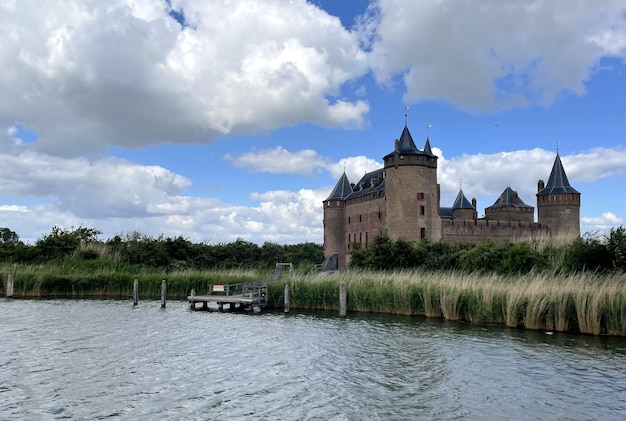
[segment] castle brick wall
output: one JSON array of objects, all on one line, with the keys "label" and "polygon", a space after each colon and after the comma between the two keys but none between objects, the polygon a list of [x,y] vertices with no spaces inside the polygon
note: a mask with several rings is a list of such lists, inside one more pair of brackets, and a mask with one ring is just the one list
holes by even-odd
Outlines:
[{"label": "castle brick wall", "polygon": [[483,244],[486,240],[491,239],[498,244],[504,244],[510,241],[517,240],[525,240],[545,237],[550,234],[550,229],[546,226],[538,223],[519,221],[468,220],[442,220],[442,227],[443,241],[453,244],[465,243],[474,244]]},{"label": "castle brick wall", "polygon": [[[390,238],[396,240],[401,238],[411,241],[421,241],[422,237],[434,241],[439,241],[441,237],[439,209],[439,194],[436,170],[436,162],[432,162],[433,167],[401,165],[393,166],[386,163],[386,176],[385,181],[387,216],[387,228]],[[423,160],[427,157],[420,157],[407,156],[405,159],[418,158]]]},{"label": "castle brick wall", "polygon": [[485,216],[490,219],[504,221],[523,221],[531,223],[534,222],[534,207],[502,207],[494,208],[490,207],[485,209]]},{"label": "castle brick wall", "polygon": [[353,243],[359,243],[361,248],[367,248],[373,242],[374,238],[385,232],[386,228],[385,197],[382,195],[375,197],[371,195],[367,195],[360,198],[349,200],[346,206],[345,231],[345,239],[348,249],[352,248]]},{"label": "castle brick wall", "polygon": [[552,228],[553,234],[562,238],[575,238],[580,236],[580,193],[561,193],[563,194],[539,195],[537,197],[538,221],[543,224],[548,225]]}]

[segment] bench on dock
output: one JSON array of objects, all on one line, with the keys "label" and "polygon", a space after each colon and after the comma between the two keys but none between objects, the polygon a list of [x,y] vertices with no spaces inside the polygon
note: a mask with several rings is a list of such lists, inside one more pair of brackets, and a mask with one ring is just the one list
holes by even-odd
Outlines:
[{"label": "bench on dock", "polygon": [[208,295],[196,295],[194,289],[187,298],[192,310],[196,310],[196,303],[202,303],[202,310],[209,310],[208,303],[216,303],[220,311],[224,309],[224,304],[228,304],[231,310],[240,309],[257,312],[267,305],[267,282],[248,282],[250,283],[228,284],[221,284],[209,285],[208,291]]}]

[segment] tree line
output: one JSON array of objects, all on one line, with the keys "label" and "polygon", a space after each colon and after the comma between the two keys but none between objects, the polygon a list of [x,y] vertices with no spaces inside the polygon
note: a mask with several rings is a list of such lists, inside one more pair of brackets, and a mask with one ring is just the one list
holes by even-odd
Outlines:
[{"label": "tree line", "polygon": [[[137,231],[115,236],[105,241],[98,239],[102,232],[93,228],[81,227],[69,229],[55,226],[50,233],[42,235],[34,244],[24,244],[16,233],[8,228],[0,228],[0,262],[22,264],[42,264],[70,259],[75,261],[108,262],[162,270],[252,268],[273,268],[276,262],[291,262],[299,269],[309,270],[324,260],[323,245],[307,242],[299,244],[287,245],[266,242],[261,246],[240,238],[233,242],[216,244],[194,243],[183,237],[150,237]],[[493,272],[501,274],[513,274],[547,270],[561,272],[591,271],[601,273],[615,271],[626,272],[626,229],[621,226],[604,235],[589,233],[568,244],[559,245],[549,241],[515,242],[499,245],[491,240],[479,245],[424,241],[417,243],[404,240],[393,240],[385,235],[378,236],[367,249],[352,245],[350,267],[379,270],[421,268],[427,270],[459,270],[471,272]]]},{"label": "tree line", "polygon": [[181,236],[175,237],[160,236],[156,238],[135,231],[121,235],[117,235],[105,241],[98,239],[102,232],[93,228],[82,227],[63,228],[55,225],[50,232],[42,236],[33,244],[24,244],[16,233],[8,228],[0,228],[0,261],[21,264],[41,264],[68,259],[92,261],[114,260],[118,263],[165,270],[251,268],[273,268],[276,262],[290,262],[299,267],[311,267],[322,262],[324,257],[322,246],[311,242],[289,245],[281,245],[267,241],[261,246],[241,239],[228,243],[211,244],[203,243],[194,243]]},{"label": "tree line", "polygon": [[416,268],[428,270],[460,270],[470,272],[488,272],[506,275],[547,270],[557,272],[580,272],[587,271],[601,273],[616,272],[626,272],[626,229],[622,226],[612,229],[605,236],[590,232],[570,243],[560,245],[549,240],[541,240],[526,242],[511,242],[501,245],[490,240],[480,245],[462,244],[453,245],[443,242],[422,241],[418,244],[400,239],[395,241],[384,235],[376,238],[371,246],[366,249],[360,248],[355,243],[352,248],[350,266],[359,268],[381,270]]}]

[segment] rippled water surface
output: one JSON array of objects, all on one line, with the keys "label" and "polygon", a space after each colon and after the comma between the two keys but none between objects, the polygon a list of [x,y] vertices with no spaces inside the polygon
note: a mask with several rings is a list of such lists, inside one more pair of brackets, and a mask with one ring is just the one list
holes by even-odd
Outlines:
[{"label": "rippled water surface", "polygon": [[537,420],[626,420],[626,340],[618,338],[601,338],[517,331],[496,327],[480,327],[413,318],[354,315],[341,319],[333,314],[309,313],[264,313],[255,315],[190,311],[184,302],[170,302],[165,310],[156,302],[142,302],[135,308],[127,301],[53,300],[49,301],[1,301],[0,306],[0,419],[12,420],[63,419],[164,419],[362,420],[367,419],[432,420]]}]

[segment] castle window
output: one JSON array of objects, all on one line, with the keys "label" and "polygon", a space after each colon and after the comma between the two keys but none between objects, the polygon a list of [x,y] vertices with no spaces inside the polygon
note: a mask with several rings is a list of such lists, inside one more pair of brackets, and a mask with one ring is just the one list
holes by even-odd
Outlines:
[{"label": "castle window", "polygon": [[359,243],[362,243],[362,233],[359,233]]},{"label": "castle window", "polygon": [[351,240],[351,235],[349,232],[348,237],[348,244],[350,244]]},{"label": "castle window", "polygon": [[418,194],[417,192],[417,200],[423,200],[425,196],[423,192],[419,192]]},{"label": "castle window", "polygon": [[426,235],[426,230],[425,228],[421,228],[420,231],[420,238],[421,240],[425,239]]},{"label": "castle window", "polygon": [[368,232],[366,232],[365,239],[366,249],[368,245]]},{"label": "castle window", "polygon": [[362,215],[359,215],[359,222],[362,222]]},{"label": "castle window", "polygon": [[348,224],[352,223],[351,222],[351,218],[349,215],[348,220]]},{"label": "castle window", "polygon": [[420,206],[419,213],[420,211],[420,216],[424,216],[425,214],[425,208],[424,206]]}]

